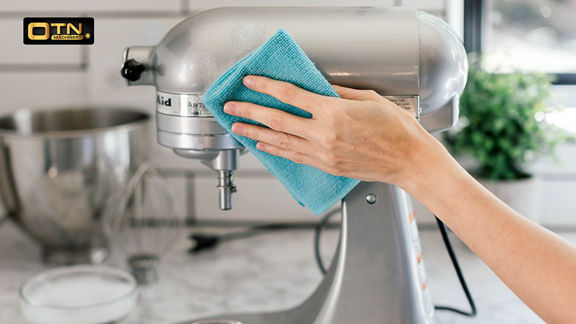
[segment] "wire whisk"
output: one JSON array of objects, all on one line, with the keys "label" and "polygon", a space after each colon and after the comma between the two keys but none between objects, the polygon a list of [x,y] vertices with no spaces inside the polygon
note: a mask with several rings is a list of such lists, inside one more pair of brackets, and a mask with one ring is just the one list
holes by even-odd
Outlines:
[{"label": "wire whisk", "polygon": [[104,228],[108,235],[127,256],[127,260],[132,272],[139,284],[145,284],[154,282],[158,280],[157,269],[160,258],[172,248],[178,238],[182,222],[178,217],[181,213],[174,191],[160,172],[148,163],[143,163],[137,169],[126,184],[120,188],[111,202],[105,217]]}]

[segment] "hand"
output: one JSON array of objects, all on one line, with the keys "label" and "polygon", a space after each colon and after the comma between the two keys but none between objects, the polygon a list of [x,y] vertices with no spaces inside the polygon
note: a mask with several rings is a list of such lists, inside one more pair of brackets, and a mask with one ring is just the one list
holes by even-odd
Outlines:
[{"label": "hand", "polygon": [[359,90],[333,86],[342,98],[337,98],[318,95],[291,84],[259,76],[246,76],[243,81],[244,85],[253,90],[270,95],[285,103],[295,106],[312,114],[313,118],[303,118],[282,111],[245,102],[229,102],[223,107],[226,113],[256,121],[265,125],[269,128],[243,123],[235,123],[231,130],[236,134],[248,137],[258,141],[257,148],[262,151],[289,159],[297,163],[307,164],[334,175],[344,176],[366,181],[380,181],[400,185],[402,179],[409,178],[412,172],[418,172],[422,162],[427,161],[426,152],[431,152],[430,147],[442,146],[423,129],[412,115],[373,91]]}]

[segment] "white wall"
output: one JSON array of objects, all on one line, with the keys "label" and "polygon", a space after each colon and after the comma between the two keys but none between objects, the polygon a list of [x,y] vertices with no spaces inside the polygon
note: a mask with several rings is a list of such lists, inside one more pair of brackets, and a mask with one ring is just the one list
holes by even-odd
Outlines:
[{"label": "white wall", "polygon": [[[154,113],[154,89],[150,87],[127,87],[119,74],[123,49],[132,45],[152,45],[158,43],[165,33],[187,16],[200,10],[218,6],[301,5],[323,5],[386,6],[397,5],[414,6],[445,19],[454,26],[458,33],[462,35],[462,1],[454,0],[349,0],[322,1],[294,0],[288,1],[236,0],[210,1],[206,0],[122,1],[105,0],[95,1],[62,0],[54,1],[34,0],[30,1],[0,0],[0,38],[2,45],[0,52],[0,115],[24,107],[55,107],[90,104],[99,105],[122,105],[131,106]],[[162,168],[172,170],[170,180],[171,184],[176,187],[187,215],[203,221],[317,221],[316,217],[296,203],[277,180],[273,178],[252,155],[242,157],[241,168],[235,177],[239,192],[235,195],[235,209],[229,212],[222,212],[217,209],[216,175],[198,162],[177,157],[170,151],[154,143],[153,157],[156,164]],[[26,46],[22,44],[22,18],[32,16],[84,15],[95,17],[96,43],[91,46]],[[550,181],[548,186],[556,191],[566,193],[576,181],[571,183],[562,179]],[[545,198],[549,205],[557,206],[563,195],[549,194]],[[433,220],[423,206],[417,206],[417,211],[421,216],[421,223]],[[565,215],[562,208],[552,207],[553,215]],[[562,222],[562,217],[553,218],[554,223]]]}]

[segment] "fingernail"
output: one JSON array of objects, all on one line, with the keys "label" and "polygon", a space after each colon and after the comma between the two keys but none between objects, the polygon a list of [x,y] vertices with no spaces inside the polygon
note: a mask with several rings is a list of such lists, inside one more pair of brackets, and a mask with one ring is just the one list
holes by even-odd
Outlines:
[{"label": "fingernail", "polygon": [[224,106],[224,111],[229,114],[234,114],[236,110],[236,105],[232,103],[226,103]]},{"label": "fingernail", "polygon": [[243,79],[243,84],[249,88],[253,88],[255,85],[255,81],[253,77],[248,76]]},{"label": "fingernail", "polygon": [[238,124],[233,124],[232,126],[232,130],[235,134],[242,135],[245,133],[245,128]]},{"label": "fingernail", "polygon": [[257,148],[258,149],[263,151],[267,149],[267,146],[264,144],[260,142],[258,142],[256,146]]}]

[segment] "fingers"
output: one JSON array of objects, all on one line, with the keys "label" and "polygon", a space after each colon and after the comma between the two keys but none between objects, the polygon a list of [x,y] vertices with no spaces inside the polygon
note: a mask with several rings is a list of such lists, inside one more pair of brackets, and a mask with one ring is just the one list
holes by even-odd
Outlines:
[{"label": "fingers", "polygon": [[306,138],[309,132],[310,128],[308,125],[309,119],[296,116],[280,110],[266,107],[246,102],[227,102],[224,107],[224,111],[228,114],[256,121],[269,127],[274,130],[289,133]]},{"label": "fingers", "polygon": [[288,159],[298,164],[303,164],[322,169],[322,163],[313,157],[317,150],[311,142],[299,137],[254,125],[242,123],[235,123],[232,127],[232,131],[236,134],[248,137],[258,141],[256,148],[262,151],[270,154]]},{"label": "fingers", "polygon": [[319,163],[315,159],[308,155],[302,153],[284,149],[275,146],[267,143],[259,142],[257,145],[257,149],[270,154],[288,159],[298,164],[304,164],[309,165],[313,167],[319,168]]},{"label": "fingers", "polygon": [[244,136],[260,142],[264,142],[275,146],[282,149],[294,151],[306,154],[313,155],[315,151],[314,146],[311,142],[303,138],[289,134],[258,126],[244,123],[235,123],[232,127],[232,132],[238,135]]},{"label": "fingers", "polygon": [[270,95],[281,101],[309,112],[313,114],[319,109],[320,101],[332,99],[331,97],[322,96],[300,88],[288,82],[279,81],[260,76],[248,76],[243,79],[244,85],[249,88],[258,92]]},{"label": "fingers", "polygon": [[379,94],[372,90],[361,90],[355,89],[334,85],[332,86],[343,99],[364,101],[365,100],[380,101],[383,99]]}]

